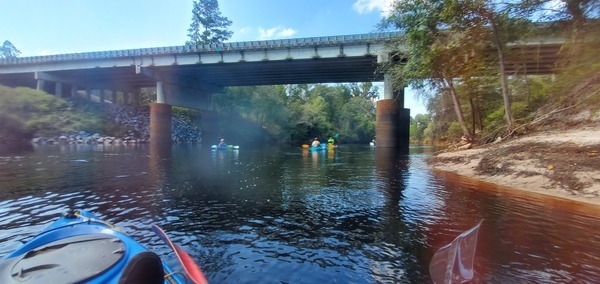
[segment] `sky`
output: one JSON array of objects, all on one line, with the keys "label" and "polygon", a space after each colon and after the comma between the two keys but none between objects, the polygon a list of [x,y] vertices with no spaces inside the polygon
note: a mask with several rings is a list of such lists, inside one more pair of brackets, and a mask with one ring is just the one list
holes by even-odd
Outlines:
[{"label": "sky", "polygon": [[[187,30],[191,24],[193,0],[0,0],[2,11],[0,18],[0,41],[9,40],[21,53],[20,57],[70,53],[184,45],[188,39]],[[235,32],[229,42],[357,34],[378,32],[376,26],[389,10],[392,0],[218,0],[221,14],[231,20],[232,24],[228,29]],[[422,101],[417,101],[412,90],[406,90],[405,106],[411,109],[411,116],[426,112]]]}]

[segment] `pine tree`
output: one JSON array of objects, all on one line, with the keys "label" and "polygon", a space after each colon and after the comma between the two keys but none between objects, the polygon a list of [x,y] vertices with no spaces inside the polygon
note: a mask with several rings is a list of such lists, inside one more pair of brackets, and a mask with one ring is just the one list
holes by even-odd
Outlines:
[{"label": "pine tree", "polygon": [[21,52],[9,41],[7,39],[0,47],[0,58],[15,58],[19,56]]},{"label": "pine tree", "polygon": [[232,24],[232,21],[221,15],[221,14],[217,0],[200,0],[198,1],[193,1],[193,14],[192,21],[188,30],[188,35],[190,39],[185,45],[196,46],[206,44],[214,44],[221,43],[230,38],[233,34],[233,32],[226,29]]}]

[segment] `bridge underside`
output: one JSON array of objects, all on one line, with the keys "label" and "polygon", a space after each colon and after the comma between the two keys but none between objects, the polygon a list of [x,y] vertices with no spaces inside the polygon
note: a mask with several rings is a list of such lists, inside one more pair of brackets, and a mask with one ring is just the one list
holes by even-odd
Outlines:
[{"label": "bridge underside", "polygon": [[[205,63],[189,64],[177,56],[152,63],[142,65],[146,68],[163,75],[166,83],[173,83],[200,82],[204,85],[220,88],[227,86],[273,85],[288,84],[333,83],[383,81],[383,75],[377,72],[378,60],[374,54],[365,53],[361,56],[346,56],[341,52],[335,57],[318,57],[303,59],[278,60],[246,61],[242,60],[223,63]],[[138,61],[125,61],[126,65],[121,63],[117,66],[103,65],[93,66],[84,61],[67,63],[67,68],[59,70],[50,65],[37,70],[73,83],[82,88],[126,89],[130,89],[156,86],[156,79],[136,72]],[[517,56],[519,62],[507,62],[506,71],[510,74],[524,74],[535,75],[552,74],[561,44],[547,44],[513,47],[511,52]],[[4,73],[0,72],[0,84],[14,87],[19,86],[35,88],[37,83],[34,72],[18,72]],[[85,68],[78,68],[78,65],[85,65]]]},{"label": "bridge underside", "polygon": [[[327,83],[382,81],[383,77],[377,73],[377,56],[365,56],[358,58],[328,58],[304,60],[274,61],[193,65],[150,66],[146,68],[163,75],[165,83],[198,82],[214,86],[239,86],[291,84]],[[156,79],[136,73],[136,65],[124,67],[52,71],[43,72],[69,81],[76,82],[79,86],[102,87],[106,89],[156,87]],[[27,73],[0,74],[0,84],[11,86],[24,86],[35,88],[37,83],[33,72]]]}]

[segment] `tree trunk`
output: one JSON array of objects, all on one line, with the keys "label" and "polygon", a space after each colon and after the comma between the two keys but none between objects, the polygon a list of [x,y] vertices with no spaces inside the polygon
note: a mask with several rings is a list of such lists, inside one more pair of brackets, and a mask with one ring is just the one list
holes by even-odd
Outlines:
[{"label": "tree trunk", "polygon": [[472,128],[473,132],[475,132],[476,126],[476,111],[474,103],[472,96],[470,96],[469,99],[470,108],[471,112]]},{"label": "tree trunk", "polygon": [[504,103],[505,113],[505,117],[508,129],[510,129],[512,125],[512,119],[511,104],[509,90],[507,80],[506,69],[505,65],[504,56],[501,43],[499,37],[497,27],[492,14],[489,19],[490,21],[495,44],[497,49],[500,68],[501,84]]},{"label": "tree trunk", "polygon": [[444,84],[446,90],[450,93],[452,100],[455,112],[456,113],[459,124],[463,132],[463,135],[469,140],[467,141],[472,141],[473,137],[473,136],[469,131],[466,125],[463,112],[460,106],[460,103],[451,79],[442,79],[442,83]]}]

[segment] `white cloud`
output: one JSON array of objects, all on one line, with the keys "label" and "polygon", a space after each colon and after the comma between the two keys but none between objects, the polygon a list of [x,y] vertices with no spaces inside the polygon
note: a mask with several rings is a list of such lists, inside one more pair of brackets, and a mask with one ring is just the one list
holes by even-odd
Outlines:
[{"label": "white cloud", "polygon": [[239,32],[237,33],[243,34],[247,34],[253,32],[254,29],[251,27],[245,26],[247,27],[243,27],[237,31]]},{"label": "white cloud", "polygon": [[388,16],[391,11],[393,3],[396,1],[394,0],[356,0],[353,5],[353,9],[360,14],[373,12],[371,11],[375,10],[379,10],[382,17]]},{"label": "white cloud", "polygon": [[297,31],[291,28],[285,28],[281,26],[271,28],[267,29],[260,27],[258,29],[259,36],[259,40],[263,40],[279,38],[283,38],[290,37],[296,34],[298,32]]}]

